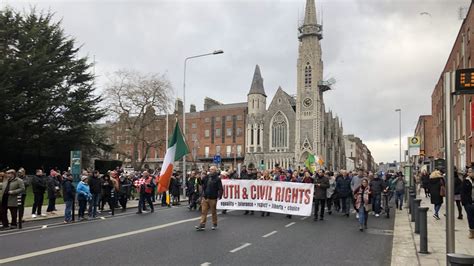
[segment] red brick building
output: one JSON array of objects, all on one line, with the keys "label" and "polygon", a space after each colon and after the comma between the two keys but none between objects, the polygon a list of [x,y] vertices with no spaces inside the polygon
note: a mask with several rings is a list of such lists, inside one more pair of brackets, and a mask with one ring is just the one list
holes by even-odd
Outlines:
[{"label": "red brick building", "polygon": [[435,153],[435,141],[436,141],[434,132],[433,121],[433,115],[423,115],[420,116],[416,126],[414,136],[420,136],[421,142],[420,153],[424,153],[424,157],[427,158],[431,157],[433,158],[437,157]]},{"label": "red brick building", "polygon": [[[472,56],[474,56],[473,29],[474,31],[474,13],[472,2],[469,10],[461,26],[446,64],[442,71],[432,94],[432,105],[433,135],[434,157],[439,158],[444,158],[445,145],[444,134],[444,108],[443,104],[444,98],[444,74],[451,71],[453,80],[455,69],[472,68]],[[453,119],[452,123],[454,136],[454,150],[455,164],[458,168],[462,168],[466,165],[470,165],[474,158],[474,150],[472,138],[471,117],[471,109],[473,98],[470,94],[469,95],[454,96]]]},{"label": "red brick building", "polygon": [[[204,110],[197,112],[195,106],[191,105],[190,112],[186,114],[186,132],[185,137],[190,153],[186,158],[187,162],[198,167],[204,164],[209,164],[213,162],[213,157],[218,154],[221,156],[223,167],[237,167],[237,164],[243,163],[245,142],[245,118],[247,114],[247,102],[243,103],[223,104],[207,97],[204,102]],[[147,152],[144,167],[149,168],[155,168],[161,166],[166,149],[166,128],[168,128],[168,136],[172,135],[177,118],[183,131],[182,117],[183,105],[181,100],[177,100],[175,107],[175,113],[168,116],[168,124],[165,115],[157,115],[153,124],[146,127],[145,134],[145,138],[155,144],[146,151],[145,145],[139,145],[138,150],[138,158],[144,157]],[[114,123],[107,123],[110,127],[109,132],[109,141],[115,145],[115,149],[112,153],[109,159],[122,160],[126,163],[130,163],[130,156],[133,152],[133,146],[130,139],[129,131],[123,125],[120,120]]]}]

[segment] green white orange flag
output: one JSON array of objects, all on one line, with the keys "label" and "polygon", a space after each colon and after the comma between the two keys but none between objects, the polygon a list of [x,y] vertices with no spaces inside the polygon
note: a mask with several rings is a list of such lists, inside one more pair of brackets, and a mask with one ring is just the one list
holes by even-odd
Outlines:
[{"label": "green white orange flag", "polygon": [[186,143],[181,132],[178,122],[177,121],[173,134],[170,139],[161,170],[158,183],[158,193],[166,192],[169,188],[171,177],[173,173],[174,162],[180,160],[184,156],[189,153],[189,151]]}]

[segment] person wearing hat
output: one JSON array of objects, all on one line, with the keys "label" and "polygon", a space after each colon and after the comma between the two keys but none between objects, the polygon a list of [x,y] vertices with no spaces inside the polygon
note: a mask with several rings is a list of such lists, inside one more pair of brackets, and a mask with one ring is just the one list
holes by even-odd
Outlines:
[{"label": "person wearing hat", "polygon": [[433,216],[436,220],[440,220],[439,213],[439,211],[443,203],[443,198],[445,195],[445,182],[443,178],[443,176],[441,172],[437,170],[436,170],[431,173],[430,178],[430,186],[431,202],[434,206],[434,212],[435,212]]},{"label": "person wearing hat", "polygon": [[[13,229],[17,228],[18,201],[17,196],[22,194],[25,189],[24,185],[23,180],[17,177],[15,169],[11,169],[7,171],[5,176],[4,176],[0,190],[1,215],[2,225],[3,225],[2,230],[9,229],[7,228]],[[10,222],[11,227],[9,227],[9,223],[7,214],[7,210],[9,210],[12,218],[11,223]]]},{"label": "person wearing hat", "polygon": [[88,183],[88,176],[84,175],[83,175],[77,187],[76,192],[78,196],[79,208],[79,214],[78,212],[79,220],[81,221],[85,220],[84,214],[87,206],[87,202],[91,200],[92,198],[92,194],[90,193],[90,189]]}]

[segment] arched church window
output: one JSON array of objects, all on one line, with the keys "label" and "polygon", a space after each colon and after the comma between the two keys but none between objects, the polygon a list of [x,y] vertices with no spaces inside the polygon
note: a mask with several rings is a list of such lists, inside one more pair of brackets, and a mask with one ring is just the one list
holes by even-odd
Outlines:
[{"label": "arched church window", "polygon": [[312,70],[311,66],[308,62],[305,68],[305,88],[311,88],[312,76]]},{"label": "arched church window", "polygon": [[272,139],[271,137],[272,144],[272,148],[277,149],[284,149],[288,147],[288,123],[286,118],[282,112],[277,112],[274,116],[272,120],[271,127]]}]

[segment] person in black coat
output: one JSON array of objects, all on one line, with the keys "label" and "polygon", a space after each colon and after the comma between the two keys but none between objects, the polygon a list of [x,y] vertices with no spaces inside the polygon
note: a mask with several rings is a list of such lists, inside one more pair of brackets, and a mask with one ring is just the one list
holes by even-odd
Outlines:
[{"label": "person in black coat", "polygon": [[59,175],[56,171],[52,170],[51,170],[49,175],[46,180],[47,186],[48,202],[47,213],[52,214],[56,214],[53,212],[57,210],[55,206],[57,195],[60,189],[59,186],[60,185],[59,181],[57,177]]},{"label": "person in black coat", "polygon": [[430,197],[430,177],[426,170],[423,170],[421,176],[421,180],[422,186],[425,192],[425,197]]},{"label": "person in black coat", "polygon": [[440,219],[439,215],[439,211],[443,203],[443,199],[444,195],[442,195],[441,190],[444,190],[445,183],[443,177],[443,176],[440,171],[436,170],[431,173],[430,178],[430,186],[431,202],[434,206],[434,210],[435,214],[434,213],[433,217],[438,220]]},{"label": "person in black coat", "polygon": [[92,173],[92,175],[88,177],[88,182],[92,196],[92,200],[89,204],[88,212],[89,218],[96,218],[97,214],[97,209],[99,205],[100,198],[102,190],[102,181],[100,178],[100,174],[97,170]]},{"label": "person in black coat", "polygon": [[462,220],[463,218],[461,200],[461,192],[462,180],[459,174],[460,173],[455,172],[454,185],[455,183],[454,190],[454,200],[455,200],[458,211],[458,219]]},{"label": "person in black coat", "polygon": [[473,192],[474,186],[474,174],[472,169],[470,167],[467,174],[462,182],[461,189],[461,201],[464,208],[465,209],[469,227],[469,239],[474,239],[474,190]]},{"label": "person in black coat", "polygon": [[222,198],[223,190],[222,182],[215,166],[210,166],[210,174],[202,179],[202,189],[203,193],[202,208],[200,223],[196,228],[199,232],[200,231],[204,230],[207,219],[208,211],[210,210],[212,214],[212,222],[213,224],[211,229],[214,230],[217,228],[218,219],[216,206],[217,204],[217,200]]},{"label": "person in black coat", "polygon": [[68,223],[72,222],[72,207],[74,203],[75,196],[75,192],[76,190],[72,183],[73,179],[72,175],[68,173],[65,178],[62,185],[63,197],[64,202],[66,206],[65,205],[64,223]]},{"label": "person in black coat", "polygon": [[32,187],[34,195],[34,203],[32,209],[32,218],[36,218],[38,214],[38,216],[47,216],[41,212],[42,207],[44,200],[44,194],[46,190],[47,186],[45,178],[42,170],[41,169],[37,169],[36,171],[36,175],[32,178]]},{"label": "person in black coat", "polygon": [[346,170],[342,171],[342,176],[336,180],[336,189],[340,198],[342,205],[342,211],[346,217],[349,217],[350,209],[350,205],[352,201],[351,179],[350,178]]},{"label": "person in black coat", "polygon": [[314,221],[318,221],[318,211],[319,213],[319,220],[324,220],[324,215],[325,207],[327,196],[327,190],[329,187],[329,179],[324,175],[324,171],[323,170],[319,170],[314,179],[314,200],[315,198],[314,204],[315,208],[314,213]]}]

